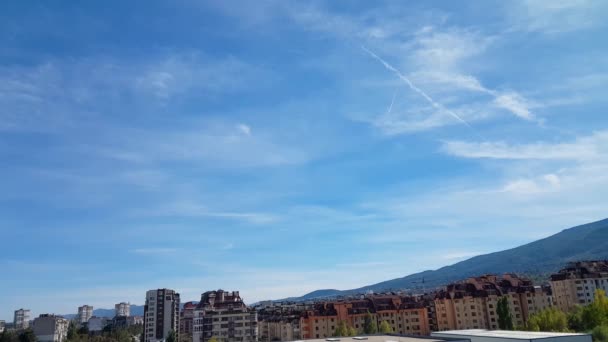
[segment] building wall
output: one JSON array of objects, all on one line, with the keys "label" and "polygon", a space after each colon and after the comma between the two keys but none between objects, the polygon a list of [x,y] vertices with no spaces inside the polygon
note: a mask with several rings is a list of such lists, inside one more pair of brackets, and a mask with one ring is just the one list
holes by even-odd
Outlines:
[{"label": "building wall", "polygon": [[578,278],[561,280],[555,281],[551,281],[551,285],[554,293],[555,303],[557,307],[566,312],[571,310],[578,305],[587,305],[593,302],[596,289],[602,289],[608,293],[608,277],[599,277],[597,278],[592,278],[582,279]]},{"label": "building wall", "polygon": [[169,289],[159,289],[157,290],[151,290],[146,293],[146,304],[144,308],[144,342],[155,342],[163,340],[169,335],[170,331],[174,331],[176,337],[179,341],[179,314],[180,298],[179,293]]},{"label": "building wall", "polygon": [[192,302],[187,302],[189,303],[185,303],[180,313],[180,336],[181,342],[191,342],[193,337],[194,311],[197,305]]},{"label": "building wall", "polygon": [[214,337],[220,342],[253,342],[258,340],[258,319],[257,312],[253,309],[248,308],[240,297],[238,291],[230,292],[220,290],[205,292],[201,297],[200,303],[194,311],[193,338],[193,342],[205,342]]},{"label": "building wall", "polygon": [[63,318],[51,315],[42,315],[35,319],[33,323],[33,331],[36,337],[39,342],[64,342],[67,338],[67,333],[69,324],[68,320]]},{"label": "building wall", "polygon": [[299,319],[292,321],[265,321],[263,320],[258,322],[259,340],[262,341],[290,341],[299,340],[302,338],[300,332],[300,323]]},{"label": "building wall", "polygon": [[[340,321],[344,321],[347,325],[352,327],[359,333],[363,333],[365,319],[368,313],[364,312],[353,314],[348,311],[351,307],[351,303],[347,302],[331,304],[335,310],[335,315],[317,315],[312,312],[308,312],[300,321],[302,339],[312,339],[325,338],[333,336],[337,328]],[[419,308],[405,308],[385,310],[369,313],[378,326],[385,320],[391,328],[391,333],[397,334],[426,335],[430,334],[428,311],[424,306]]]},{"label": "building wall", "polygon": [[90,318],[87,324],[87,327],[90,333],[98,333],[102,331],[107,324],[108,323],[108,319],[103,317],[93,317],[91,318]]},{"label": "building wall", "polygon": [[14,312],[14,328],[17,330],[27,329],[29,326],[30,314],[30,310],[24,309],[19,309]]},{"label": "building wall", "polygon": [[130,304],[128,303],[123,302],[121,303],[115,304],[115,316],[124,316],[129,317],[130,315]]},{"label": "building wall", "polygon": [[93,306],[92,306],[85,305],[78,308],[78,322],[82,324],[87,323],[89,319],[93,316]]}]

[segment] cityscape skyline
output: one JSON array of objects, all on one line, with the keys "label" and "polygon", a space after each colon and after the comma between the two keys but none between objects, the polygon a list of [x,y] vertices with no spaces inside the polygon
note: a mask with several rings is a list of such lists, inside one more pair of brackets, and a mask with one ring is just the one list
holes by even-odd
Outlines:
[{"label": "cityscape skyline", "polygon": [[42,313],[66,314],[85,304],[98,308],[126,302],[143,304],[145,292],[152,288],[175,288],[185,300],[196,300],[202,289],[237,289],[248,302],[297,296],[322,288],[350,289],[452,264],[473,256],[516,247],[576,225],[605,218],[608,205],[608,125],[606,89],[608,85],[608,46],[600,39],[608,33],[608,2],[491,1],[402,3],[398,2],[186,1],[133,2],[111,1],[70,4],[57,2],[11,1],[0,3],[0,221],[1,319],[10,321],[13,310],[27,306],[35,317]]}]

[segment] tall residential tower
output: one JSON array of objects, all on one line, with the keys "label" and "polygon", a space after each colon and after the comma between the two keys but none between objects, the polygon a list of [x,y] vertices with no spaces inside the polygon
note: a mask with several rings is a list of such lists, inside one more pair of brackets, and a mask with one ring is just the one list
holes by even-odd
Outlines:
[{"label": "tall residential tower", "polygon": [[30,310],[21,308],[23,309],[16,310],[14,313],[14,328],[18,330],[21,330],[26,329],[29,327],[30,315]]},{"label": "tall residential tower", "polygon": [[78,322],[81,324],[87,323],[89,320],[93,315],[93,306],[85,305],[84,305],[78,308]]},{"label": "tall residential tower", "polygon": [[129,317],[130,315],[130,305],[129,303],[121,302],[122,303],[115,304],[115,316],[122,316]]},{"label": "tall residential tower", "polygon": [[144,309],[144,342],[157,342],[166,339],[171,331],[175,332],[175,337],[178,342],[179,338],[179,326],[180,304],[180,295],[173,290],[167,289],[151,290],[146,292],[146,303]]}]

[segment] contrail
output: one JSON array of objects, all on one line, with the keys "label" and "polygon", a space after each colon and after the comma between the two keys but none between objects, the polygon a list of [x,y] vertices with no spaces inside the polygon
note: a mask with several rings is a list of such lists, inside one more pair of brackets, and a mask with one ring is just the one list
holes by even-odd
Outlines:
[{"label": "contrail", "polygon": [[397,92],[396,90],[393,96],[392,100],[388,109],[386,115],[389,115],[392,111],[393,106],[396,98]]},{"label": "contrail", "polygon": [[467,126],[471,129],[475,131],[475,129],[466,121],[454,112],[446,108],[442,105],[434,100],[422,90],[416,86],[404,75],[397,69],[388,63],[380,57],[373,52],[368,49],[364,46],[360,47],[375,59],[384,65],[385,68],[391,71],[395,74],[403,81],[414,91],[416,92],[424,98],[435,108],[445,112],[449,114],[456,119]]}]

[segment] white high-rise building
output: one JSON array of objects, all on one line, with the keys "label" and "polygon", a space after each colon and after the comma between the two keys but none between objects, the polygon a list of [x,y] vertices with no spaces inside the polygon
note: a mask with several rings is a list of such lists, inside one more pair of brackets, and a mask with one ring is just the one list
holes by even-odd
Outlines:
[{"label": "white high-rise building", "polygon": [[89,320],[93,315],[93,307],[94,306],[84,305],[78,308],[78,322],[82,324],[87,323]]},{"label": "white high-rise building", "polygon": [[120,302],[122,303],[115,304],[115,316],[122,316],[129,317],[130,315],[130,303]]},{"label": "white high-rise building", "polygon": [[30,314],[30,310],[21,308],[23,309],[16,310],[14,313],[14,328],[18,330],[27,329],[29,326]]},{"label": "white high-rise building", "polygon": [[144,342],[158,342],[166,339],[172,330],[175,334],[175,340],[179,342],[180,297],[179,293],[169,289],[151,290],[146,292],[146,303],[144,309]]}]

